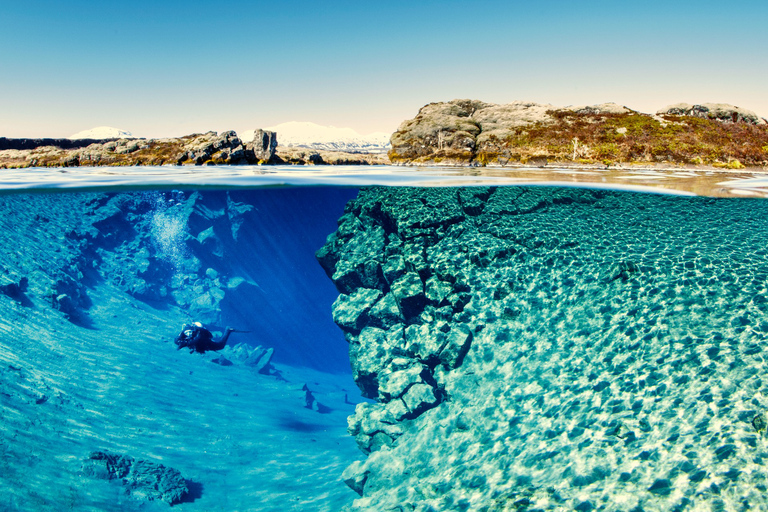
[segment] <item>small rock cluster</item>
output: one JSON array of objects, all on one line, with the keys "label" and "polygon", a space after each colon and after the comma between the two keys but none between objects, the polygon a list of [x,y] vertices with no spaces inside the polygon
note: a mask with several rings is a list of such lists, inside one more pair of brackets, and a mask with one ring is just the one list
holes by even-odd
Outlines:
[{"label": "small rock cluster", "polygon": [[730,123],[744,123],[754,125],[764,125],[768,123],[765,119],[760,117],[753,112],[733,105],[718,103],[693,104],[683,103],[667,106],[658,111],[656,115],[668,115],[697,117],[705,119],[712,119],[723,122]]},{"label": "small rock cluster", "polygon": [[210,132],[175,138],[151,139],[121,139],[102,142],[95,142],[83,148],[63,148],[52,146],[37,147],[32,149],[0,151],[0,163],[7,167],[52,166],[155,165],[211,165],[215,164],[232,165],[273,163],[277,143],[277,133],[257,129],[253,141],[243,143],[234,131]]},{"label": "small rock cluster", "polygon": [[270,363],[274,352],[274,348],[264,348],[261,346],[254,347],[244,343],[239,343],[231,346],[227,345],[222,351],[215,353],[218,355],[211,361],[217,364],[224,366],[231,366],[235,364],[240,364],[251,368],[258,373],[265,374],[269,374],[273,368]]},{"label": "small rock cluster", "polygon": [[196,136],[183,144],[180,155],[177,159],[177,163],[181,165],[189,163],[196,165],[201,165],[208,162],[219,163],[247,163],[246,150],[242,143],[234,131],[228,131],[221,134],[214,132],[209,132],[200,136]]},{"label": "small rock cluster", "polygon": [[98,451],[92,453],[84,459],[82,469],[84,474],[90,477],[108,480],[119,480],[134,497],[151,501],[160,500],[172,505],[180,503],[189,492],[187,482],[178,470],[145,460],[109,452]]}]

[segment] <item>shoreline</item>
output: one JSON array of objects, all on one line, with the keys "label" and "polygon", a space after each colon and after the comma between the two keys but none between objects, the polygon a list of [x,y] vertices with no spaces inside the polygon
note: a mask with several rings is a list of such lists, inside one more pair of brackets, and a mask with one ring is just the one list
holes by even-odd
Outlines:
[{"label": "shoreline", "polygon": [[402,187],[451,187],[456,188],[526,186],[572,187],[723,198],[748,197],[768,199],[768,173],[763,168],[735,170],[699,167],[641,166],[606,167],[575,165],[480,167],[452,166],[316,165],[263,165],[165,166],[42,168],[10,169],[0,172],[0,193],[49,193],[93,191],[206,189],[210,188],[243,189],[278,187],[322,187],[361,188],[371,186]]},{"label": "shoreline", "polygon": [[601,163],[584,163],[560,161],[539,165],[516,163],[512,163],[504,165],[493,164],[481,165],[465,164],[453,162],[449,163],[391,163],[386,165],[397,167],[430,168],[464,168],[468,169],[517,170],[528,170],[532,169],[553,170],[600,171],[686,171],[730,173],[751,173],[768,174],[768,167],[754,166],[745,166],[741,168],[729,168],[722,166],[687,164],[640,162],[620,163],[608,165]]},{"label": "shoreline", "polygon": [[29,151],[27,150],[0,150],[0,169],[7,170],[40,169],[58,169],[82,167],[107,168],[155,166],[173,168],[186,168],[203,167],[216,165],[237,167],[252,166],[275,166],[286,165],[311,167],[315,166],[344,167],[361,166],[382,167],[386,166],[403,168],[470,169],[507,170],[530,170],[534,169],[551,170],[595,171],[652,171],[675,172],[685,171],[746,174],[768,174],[768,166],[751,166],[733,167],[709,165],[676,163],[628,162],[607,165],[603,163],[587,163],[560,161],[541,164],[510,163],[505,165],[495,164],[480,164],[452,162],[423,162],[391,163],[382,153],[369,153],[315,150],[301,147],[287,147],[285,152],[276,151],[275,160],[268,163],[250,164],[218,163],[211,161],[200,164],[191,163],[177,164],[168,163],[148,164],[140,162],[92,163],[77,165],[15,165],[1,162],[5,151]]},{"label": "shoreline", "polygon": [[[139,166],[200,167],[214,165],[239,166],[256,165],[295,165],[299,166],[330,165],[391,165],[386,153],[371,153],[319,150],[304,147],[278,146],[273,156],[268,161],[240,159],[234,160],[228,154],[226,158],[219,158],[212,152],[209,159],[187,159],[179,162],[179,157],[168,158],[163,156],[146,158],[142,155],[138,158],[132,158],[123,154],[105,155],[100,154],[95,159],[90,146],[72,149],[64,149],[53,146],[42,146],[34,149],[10,149],[0,150],[0,169],[63,168],[90,167],[100,167],[109,168]],[[148,145],[139,149],[150,149]]]}]

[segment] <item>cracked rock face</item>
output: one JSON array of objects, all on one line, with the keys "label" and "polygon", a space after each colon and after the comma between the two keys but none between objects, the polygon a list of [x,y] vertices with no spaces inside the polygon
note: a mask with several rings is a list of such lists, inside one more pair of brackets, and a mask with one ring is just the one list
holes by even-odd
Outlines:
[{"label": "cracked rock face", "polygon": [[471,160],[479,147],[487,143],[491,137],[502,139],[510,134],[510,130],[538,122],[549,122],[552,118],[548,111],[554,109],[553,105],[518,101],[502,105],[464,99],[429,104],[421,108],[416,117],[403,122],[391,138],[392,148],[390,157],[396,160],[410,161],[439,154],[443,158],[450,161],[465,162]]},{"label": "cracked rock face", "polygon": [[260,130],[255,130],[253,139],[250,143],[246,144],[246,150],[250,152],[249,160],[259,163],[268,163],[273,160],[278,143],[276,132]]},{"label": "cracked rock face", "polygon": [[316,256],[341,293],[332,314],[347,338],[355,381],[372,402],[359,404],[348,428],[367,457],[346,469],[343,480],[361,496],[352,509],[376,511],[517,510],[708,510],[765,507],[767,443],[764,437],[768,390],[762,379],[768,323],[768,251],[764,251],[768,202],[674,197],[592,190],[514,187],[453,189],[363,188]]}]

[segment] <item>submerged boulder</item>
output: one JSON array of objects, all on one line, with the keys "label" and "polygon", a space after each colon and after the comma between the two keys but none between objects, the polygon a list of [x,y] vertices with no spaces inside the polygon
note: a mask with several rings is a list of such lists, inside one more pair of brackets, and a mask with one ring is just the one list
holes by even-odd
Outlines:
[{"label": "submerged boulder", "polygon": [[20,303],[29,303],[29,299],[25,295],[29,285],[29,281],[27,277],[21,277],[18,283],[12,282],[4,285],[0,285],[0,293],[1,293],[15,300]]},{"label": "submerged boulder", "polygon": [[92,453],[83,460],[82,470],[85,475],[90,477],[108,480],[119,480],[133,497],[150,501],[157,500],[163,501],[171,505],[180,503],[189,492],[187,482],[178,470],[145,460],[110,452],[98,451]]},{"label": "submerged boulder", "polygon": [[76,323],[83,320],[87,317],[87,310],[91,305],[91,301],[87,293],[87,289],[83,281],[83,276],[79,275],[77,280],[67,274],[62,272],[57,280],[54,284],[52,297],[52,306],[63,313],[68,319]]},{"label": "submerged boulder", "polygon": [[221,352],[231,359],[230,364],[241,364],[250,368],[261,374],[269,374],[272,369],[271,360],[274,353],[274,348],[265,348],[259,345],[254,347],[245,343],[238,343],[231,346],[226,346]]}]

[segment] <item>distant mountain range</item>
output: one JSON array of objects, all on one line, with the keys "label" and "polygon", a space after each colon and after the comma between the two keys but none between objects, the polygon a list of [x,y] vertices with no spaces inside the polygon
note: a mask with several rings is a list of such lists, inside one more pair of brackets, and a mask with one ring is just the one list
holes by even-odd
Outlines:
[{"label": "distant mountain range", "polygon": [[[374,153],[384,153],[390,149],[390,133],[378,132],[362,135],[350,128],[339,128],[331,126],[324,126],[309,122],[299,122],[291,121],[264,129],[276,132],[279,146],[306,148],[317,150]],[[112,127],[103,126],[79,132],[68,137],[70,140],[87,139],[101,140],[114,139],[138,138],[128,131]],[[248,130],[238,134],[239,139],[245,143],[252,141],[255,130]]]},{"label": "distant mountain range", "polygon": [[[278,146],[297,147],[303,147],[317,150],[336,151],[385,152],[390,148],[390,133],[378,132],[362,135],[350,128],[339,128],[331,126],[324,126],[309,122],[298,122],[292,121],[265,128],[267,130],[277,132]],[[238,134],[241,140],[246,141],[252,140],[254,130],[249,130]]]},{"label": "distant mountain range", "polygon": [[137,138],[130,132],[112,127],[102,126],[79,132],[68,137],[70,140],[85,139],[104,140],[108,139]]}]

